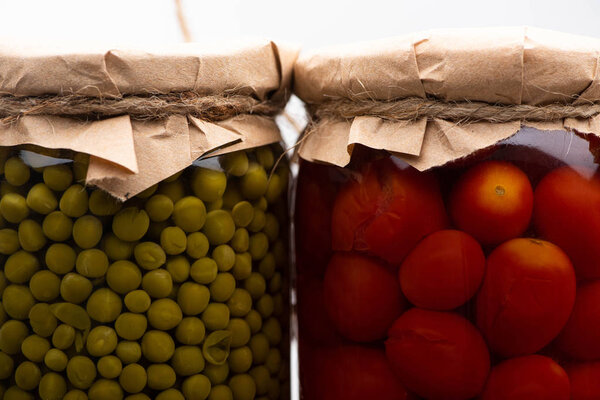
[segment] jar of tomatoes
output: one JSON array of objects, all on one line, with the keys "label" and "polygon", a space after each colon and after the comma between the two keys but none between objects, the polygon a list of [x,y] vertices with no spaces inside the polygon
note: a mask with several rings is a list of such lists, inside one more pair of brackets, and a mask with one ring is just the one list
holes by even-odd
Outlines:
[{"label": "jar of tomatoes", "polygon": [[600,93],[595,69],[598,45],[590,40],[530,29],[435,32],[305,54],[296,65],[296,92],[308,104],[313,120],[299,145],[300,164],[295,205],[296,318],[301,396],[306,400],[413,399],[435,400],[600,399],[600,178],[598,168]]}]

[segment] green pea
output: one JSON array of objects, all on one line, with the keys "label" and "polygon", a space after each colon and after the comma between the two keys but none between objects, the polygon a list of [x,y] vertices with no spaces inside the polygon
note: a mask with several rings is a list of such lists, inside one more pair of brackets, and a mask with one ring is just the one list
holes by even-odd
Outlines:
[{"label": "green pea", "polygon": [[279,372],[281,365],[281,360],[282,362],[281,355],[279,349],[275,348],[270,348],[265,361],[265,365],[273,375]]},{"label": "green pea", "polygon": [[212,387],[212,388],[208,397],[208,400],[233,400],[233,394],[231,390],[228,386],[224,385],[219,385]]},{"label": "green pea", "polygon": [[28,287],[20,285],[9,285],[4,291],[2,295],[2,302],[4,309],[8,315],[14,319],[21,320],[27,319],[29,313],[35,302],[35,300]]},{"label": "green pea", "polygon": [[251,255],[253,260],[259,260],[265,257],[269,249],[269,242],[267,237],[264,233],[260,232],[250,236],[249,243],[249,252]]},{"label": "green pea", "polygon": [[275,161],[273,153],[269,147],[265,146],[264,147],[260,147],[255,150],[255,153],[258,163],[262,165],[265,169],[269,169],[273,167]]},{"label": "green pea", "polygon": [[203,373],[210,381],[213,386],[218,385],[224,383],[227,379],[229,375],[229,367],[227,363],[224,363],[220,365],[210,364],[212,363],[207,363],[203,372]]},{"label": "green pea", "polygon": [[225,191],[222,198],[223,202],[222,208],[230,210],[238,203],[244,200],[240,191],[237,185],[233,182],[229,182]]},{"label": "green pea", "polygon": [[249,236],[248,231],[244,228],[238,228],[235,232],[231,240],[231,246],[235,252],[241,253],[247,251],[249,246]]},{"label": "green pea", "polygon": [[50,344],[48,340],[40,336],[33,334],[24,339],[21,345],[21,351],[24,356],[29,360],[33,362],[40,363],[43,361],[46,354],[50,349]]},{"label": "green pea", "polygon": [[276,266],[274,257],[272,253],[267,253],[265,257],[259,262],[258,270],[261,275],[266,279],[270,279],[275,275]]},{"label": "green pea", "polygon": [[207,215],[205,224],[203,228],[203,232],[206,236],[212,245],[219,245],[228,242],[233,236],[235,232],[235,225],[231,216],[227,211],[221,210],[216,210],[208,213]]},{"label": "green pea", "polygon": [[176,374],[172,367],[166,364],[152,364],[147,369],[147,384],[150,389],[159,390],[164,390],[174,385],[176,380]]},{"label": "green pea", "polygon": [[82,389],[88,389],[94,381],[96,377],[96,367],[90,358],[83,356],[75,356],[69,360],[66,370],[68,379],[75,388]]},{"label": "green pea", "polygon": [[91,282],[83,276],[76,273],[68,273],[63,278],[60,284],[60,293],[62,298],[66,301],[76,304],[84,302],[91,294],[93,287]]},{"label": "green pea", "polygon": [[21,158],[17,157],[12,157],[7,159],[4,165],[4,177],[9,184],[16,186],[20,186],[25,184],[29,180],[30,176],[30,171],[29,167],[25,164]]},{"label": "green pea", "polygon": [[66,215],[70,217],[78,218],[84,215],[88,209],[88,194],[86,190],[82,185],[74,184],[67,189],[63,194],[60,200],[59,205],[60,210]]},{"label": "green pea", "polygon": [[189,376],[200,373],[204,369],[205,363],[202,352],[198,346],[182,346],[175,349],[175,351],[171,360],[171,364],[176,373],[181,376]]},{"label": "green pea", "polygon": [[95,357],[101,357],[112,353],[116,348],[118,340],[116,332],[111,327],[105,326],[97,326],[91,330],[87,338],[86,344],[86,348],[89,354]]},{"label": "green pea", "polygon": [[166,221],[171,215],[173,213],[174,205],[173,201],[167,196],[162,194],[156,194],[147,200],[145,205],[145,209],[148,214],[149,218],[153,221],[158,222]]},{"label": "green pea", "polygon": [[177,294],[177,302],[185,315],[197,315],[206,309],[210,299],[210,293],[209,289],[202,285],[191,282],[186,282],[181,285]]},{"label": "green pea", "polygon": [[109,233],[104,236],[103,240],[102,249],[111,260],[126,260],[131,258],[136,242],[127,242],[117,238],[113,233]]},{"label": "green pea", "polygon": [[230,353],[231,337],[231,332],[226,330],[216,330],[208,335],[205,340],[202,347],[202,352],[205,360],[214,365],[220,365],[225,364]]},{"label": "green pea", "polygon": [[23,390],[16,386],[10,386],[12,387],[8,388],[4,394],[4,400],[33,400],[34,398],[35,397],[31,394]]},{"label": "green pea", "polygon": [[151,196],[156,192],[158,188],[158,184],[156,184],[149,187],[136,195],[137,198],[144,199],[148,198]]},{"label": "green pea", "polygon": [[58,349],[65,350],[72,346],[74,342],[75,338],[75,329],[67,324],[60,324],[55,330],[52,336],[52,343],[54,347]]},{"label": "green pea", "polygon": [[90,328],[91,324],[90,317],[83,307],[73,304],[64,302],[62,303],[55,303],[50,305],[50,309],[57,319],[64,323],[82,331]]},{"label": "green pea", "polygon": [[65,369],[68,363],[68,358],[66,354],[62,351],[55,348],[51,348],[46,354],[44,358],[44,362],[46,366],[50,369],[54,371],[61,372]]},{"label": "green pea", "polygon": [[43,171],[43,179],[45,184],[51,189],[55,191],[63,191],[67,189],[71,184],[73,180],[73,174],[71,168],[64,164],[58,164],[45,167]]},{"label": "green pea", "polygon": [[122,306],[121,298],[114,292],[107,288],[100,288],[91,294],[88,300],[86,308],[89,315],[92,319],[101,323],[107,323],[115,321],[118,316],[121,312]]},{"label": "green pea", "polygon": [[4,265],[4,274],[8,280],[14,283],[27,283],[32,277],[40,268],[40,264],[36,256],[26,251],[20,250],[9,256]]},{"label": "green pea", "polygon": [[163,249],[157,244],[153,242],[143,242],[136,245],[134,249],[134,256],[137,263],[141,267],[147,270],[152,270],[158,268],[166,262],[166,255]]},{"label": "green pea", "polygon": [[72,389],[67,392],[63,398],[63,400],[88,400],[88,396],[85,392],[78,389]]},{"label": "green pea", "polygon": [[59,295],[61,279],[49,270],[43,270],[35,273],[31,278],[29,285],[30,290],[34,298],[39,301],[47,302],[56,299]]},{"label": "green pea", "polygon": [[190,184],[195,196],[203,201],[212,202],[223,196],[227,185],[227,178],[223,172],[201,167],[195,169],[191,178]]},{"label": "green pea", "polygon": [[188,196],[179,200],[175,203],[172,217],[175,224],[186,232],[194,232],[200,230],[204,224],[206,219],[206,208],[203,202],[198,198],[192,196]]},{"label": "green pea", "polygon": [[88,249],[80,252],[77,256],[75,265],[78,273],[83,276],[93,279],[103,277],[107,272],[109,264],[107,255],[102,251],[98,249]]},{"label": "green pea", "polygon": [[245,228],[253,221],[254,215],[255,210],[251,203],[245,200],[239,202],[233,206],[232,213],[232,217],[236,226]]},{"label": "green pea", "polygon": [[10,229],[6,228],[4,229],[0,229],[0,254],[9,255],[15,253],[20,248],[19,239],[17,231]]},{"label": "green pea", "polygon": [[109,287],[117,293],[121,294],[125,294],[138,288],[142,281],[142,275],[137,265],[129,261],[123,260],[119,260],[110,265],[106,274],[106,280]]},{"label": "green pea", "polygon": [[61,211],[53,211],[44,218],[42,225],[42,229],[45,236],[49,239],[56,242],[62,242],[67,240],[71,237],[73,225],[72,220]]},{"label": "green pea", "polygon": [[269,283],[269,289],[271,293],[276,293],[280,291],[281,291],[282,283],[282,279],[281,274],[278,272],[274,274]]},{"label": "green pea", "polygon": [[131,393],[138,393],[142,391],[146,386],[147,382],[147,376],[146,371],[141,365],[133,363],[135,364],[130,364],[124,367],[121,374],[119,378],[119,382],[121,386],[126,392]]},{"label": "green pea", "polygon": [[186,399],[194,399],[205,400],[208,396],[210,392],[211,387],[211,383],[209,379],[204,375],[196,374],[185,379],[182,385],[182,390],[184,395]]},{"label": "green pea", "polygon": [[49,372],[44,375],[41,379],[39,383],[39,387],[38,392],[42,400],[62,400],[67,391],[67,385],[65,380],[62,376],[58,374],[53,372]]},{"label": "green pea", "polygon": [[33,220],[29,219],[25,219],[19,224],[18,231],[19,242],[22,248],[27,251],[35,252],[41,249],[46,243],[46,238],[43,233],[41,225],[37,222]]},{"label": "green pea", "polygon": [[53,272],[60,275],[66,274],[74,268],[77,256],[72,247],[62,243],[55,243],[50,245],[46,251],[45,258],[46,266]]},{"label": "green pea", "polygon": [[185,398],[182,393],[178,390],[173,388],[163,391],[156,396],[156,400],[185,400]]},{"label": "green pea", "polygon": [[284,183],[287,183],[277,174],[273,174],[270,179],[267,188],[265,195],[266,200],[270,203],[274,203],[281,198],[283,192],[286,187],[285,187]]},{"label": "green pea", "polygon": [[132,242],[140,239],[147,233],[150,222],[148,215],[145,210],[141,210],[136,207],[127,207],[118,212],[113,218],[112,227],[113,232],[120,240]]},{"label": "green pea", "polygon": [[231,346],[235,348],[239,347],[244,346],[249,342],[251,335],[249,324],[243,319],[239,318],[232,318],[229,323],[227,329],[232,333],[232,337]]},{"label": "green pea", "polygon": [[30,309],[28,317],[30,326],[34,332],[39,335],[43,337],[48,337],[52,335],[56,328],[58,323],[56,317],[52,313],[48,304],[44,303],[37,303]]},{"label": "green pea", "polygon": [[252,271],[252,258],[250,253],[244,253],[236,254],[235,258],[235,262],[232,271],[232,273],[237,280],[242,280],[247,279],[251,275]]},{"label": "green pea", "polygon": [[93,383],[88,392],[89,400],[123,400],[123,391],[121,387],[117,382],[110,380],[101,379]]},{"label": "green pea", "polygon": [[3,180],[1,181],[0,182],[0,197],[2,197],[10,193],[16,193],[21,195],[25,195],[26,194],[25,187],[20,187],[12,185],[7,182]]},{"label": "green pea", "polygon": [[249,371],[249,374],[253,379],[256,385],[256,395],[263,395],[267,394],[269,388],[270,382],[270,372],[266,367],[261,365],[262,366],[257,366],[253,368]]},{"label": "green pea", "polygon": [[109,194],[99,189],[95,189],[91,194],[89,198],[89,209],[91,213],[97,216],[108,216],[116,214],[122,207],[122,203],[121,203]]},{"label": "green pea", "polygon": [[97,370],[100,375],[104,378],[109,379],[113,379],[117,378],[121,374],[122,368],[122,364],[121,360],[117,357],[112,355],[107,355],[99,359],[97,363]]},{"label": "green pea", "polygon": [[229,382],[229,386],[233,394],[233,400],[254,400],[256,393],[256,385],[252,377],[248,374],[239,374],[232,377]]},{"label": "green pea", "polygon": [[29,214],[29,209],[26,202],[25,198],[19,194],[15,193],[10,193],[3,195],[0,201],[0,213],[5,220],[11,223],[17,224],[26,218]]},{"label": "green pea", "polygon": [[190,271],[190,275],[195,282],[202,284],[208,284],[212,282],[216,279],[218,272],[218,267],[215,261],[209,258],[205,257],[197,260],[192,264]]},{"label": "green pea", "polygon": [[206,203],[206,207],[207,211],[211,211],[221,209],[223,208],[223,200],[224,199],[220,198],[219,199],[213,202],[208,202]]},{"label": "green pea", "polygon": [[250,332],[251,330],[253,334],[255,334],[261,330],[262,326],[262,318],[259,312],[255,310],[251,310],[244,318],[250,327]]},{"label": "green pea", "polygon": [[168,227],[163,229],[160,235],[160,242],[161,246],[167,254],[171,255],[175,255],[183,253],[186,249],[187,243],[187,237],[185,233],[181,228],[177,227]]},{"label": "green pea", "polygon": [[245,316],[250,312],[252,305],[252,299],[248,291],[240,288],[236,288],[232,294],[227,302],[228,307],[232,316],[235,317],[241,317]]},{"label": "green pea", "polygon": [[102,224],[99,219],[91,215],[85,215],[76,220],[73,226],[73,237],[76,244],[83,249],[89,249],[95,246],[99,243],[102,236],[103,229]]},{"label": "green pea", "polygon": [[29,333],[27,326],[23,322],[15,320],[7,320],[0,328],[0,351],[10,355],[14,355],[20,352],[22,343]]},{"label": "green pea", "polygon": [[268,203],[265,197],[263,196],[261,196],[261,197],[253,202],[253,207],[254,205],[255,209],[259,209],[263,211],[266,211],[268,207]]},{"label": "green pea", "polygon": [[203,322],[199,318],[195,317],[187,317],[183,318],[179,325],[177,326],[175,334],[177,340],[181,343],[185,345],[199,345],[204,340],[205,334],[205,327]]},{"label": "green pea", "polygon": [[263,231],[271,242],[275,241],[279,236],[280,225],[278,219],[271,213],[265,213],[265,223]]},{"label": "green pea", "polygon": [[118,358],[125,364],[129,364],[138,362],[142,356],[142,349],[139,343],[134,341],[122,341],[118,343],[118,344],[115,352]]},{"label": "green pea", "polygon": [[263,210],[256,208],[255,208],[253,217],[252,221],[248,225],[248,230],[252,232],[257,232],[261,231],[264,227],[266,223],[266,216]]},{"label": "green pea", "polygon": [[273,296],[273,315],[277,316],[279,317],[283,315],[284,311],[284,307],[285,307],[282,294],[280,293],[279,293]]},{"label": "green pea", "polygon": [[241,178],[240,185],[240,189],[245,198],[252,200],[256,200],[265,194],[268,184],[268,178],[264,168],[260,165],[255,163],[251,163],[246,174]]},{"label": "green pea", "polygon": [[126,306],[131,312],[136,313],[143,313],[147,311],[150,306],[151,302],[150,296],[146,292],[142,290],[135,290],[130,292],[125,296],[124,301]]},{"label": "green pea", "polygon": [[219,157],[219,163],[226,173],[237,177],[242,176],[247,172],[249,164],[247,154],[243,151],[239,151],[230,153],[223,155]]},{"label": "green pea", "polygon": [[147,320],[145,316],[140,314],[128,313],[122,313],[117,319],[115,323],[115,328],[118,335],[123,338],[127,340],[137,340],[141,338],[146,331],[147,327]]},{"label": "green pea", "polygon": [[267,318],[269,317],[273,314],[274,308],[274,302],[272,296],[269,295],[269,294],[265,294],[257,301],[256,306],[257,311],[261,314],[263,318]]},{"label": "green pea", "polygon": [[3,352],[0,352],[0,379],[4,380],[10,378],[13,372],[14,368],[14,362],[12,358],[7,354]]},{"label": "green pea", "polygon": [[[190,263],[185,256],[178,256],[170,257],[166,263],[166,269],[170,274],[174,282],[180,283],[186,281],[189,277],[191,268]],[[189,243],[189,237],[188,239],[188,245]]]},{"label": "green pea", "polygon": [[265,293],[266,289],[266,283],[264,277],[257,272],[253,272],[244,282],[244,288],[249,292],[253,299],[258,299]]},{"label": "green pea", "polygon": [[243,346],[231,350],[228,360],[229,367],[231,372],[236,373],[242,373],[246,372],[251,368],[252,364],[252,352],[249,347]]},{"label": "green pea", "polygon": [[229,322],[229,317],[230,315],[228,307],[224,304],[220,303],[210,303],[206,308],[202,314],[202,319],[207,329],[212,330],[221,330],[226,329]]},{"label": "green pea", "polygon": [[177,180],[170,182],[162,182],[159,186],[157,193],[165,195],[170,198],[173,203],[177,202],[179,200],[185,196],[186,191],[186,187],[181,180]]},{"label": "green pea", "polygon": [[195,232],[187,235],[187,246],[186,251],[187,255],[195,259],[203,258],[208,253],[209,247],[209,243],[207,237],[203,233],[199,232]]},{"label": "green pea", "polygon": [[142,280],[142,287],[151,297],[156,298],[163,298],[168,297],[171,292],[173,288],[173,281],[171,275],[167,270],[161,269],[150,271],[145,274]]},{"label": "green pea", "polygon": [[251,337],[248,347],[251,349],[252,353],[253,360],[255,364],[262,364],[266,362],[270,349],[270,345],[267,337],[262,333],[258,333]]},{"label": "green pea", "polygon": [[40,381],[41,377],[41,371],[37,365],[29,361],[22,362],[16,369],[14,377],[16,385],[20,388],[27,391],[31,391],[37,387]]},{"label": "green pea", "polygon": [[54,194],[48,186],[43,183],[38,183],[31,188],[28,193],[26,198],[26,202],[29,208],[38,213],[44,215],[48,214],[56,209],[58,205],[58,202]]},{"label": "green pea", "polygon": [[181,309],[177,303],[170,299],[163,299],[154,300],[147,313],[149,323],[155,328],[165,331],[175,328],[181,321],[183,317]]},{"label": "green pea", "polygon": [[211,297],[214,301],[221,302],[226,302],[230,298],[233,293],[235,289],[236,283],[234,276],[232,274],[223,272],[225,273],[219,273],[214,281],[210,285],[210,291]]}]

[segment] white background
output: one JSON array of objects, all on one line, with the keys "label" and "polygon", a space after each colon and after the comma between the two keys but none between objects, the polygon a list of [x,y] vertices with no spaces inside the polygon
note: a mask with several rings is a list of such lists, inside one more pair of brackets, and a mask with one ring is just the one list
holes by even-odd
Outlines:
[{"label": "white background", "polygon": [[[183,0],[183,4],[194,39],[201,41],[234,36],[257,36],[303,44],[307,47],[314,47],[319,45],[384,37],[433,28],[528,25],[586,35],[600,37],[600,0],[438,0],[385,0],[352,1],[303,0],[297,1],[273,0]],[[111,43],[170,42],[183,40],[175,18],[174,0],[0,0],[0,37],[8,38],[90,40],[107,40]]]}]

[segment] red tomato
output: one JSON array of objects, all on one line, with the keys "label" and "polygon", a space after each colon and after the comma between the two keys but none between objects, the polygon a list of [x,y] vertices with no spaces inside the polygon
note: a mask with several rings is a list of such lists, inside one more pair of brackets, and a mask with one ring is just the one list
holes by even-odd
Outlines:
[{"label": "red tomato", "polygon": [[569,255],[575,267],[578,279],[595,279],[600,278],[600,217],[600,179],[596,176],[592,177],[592,171],[587,172],[588,178],[569,167],[564,167],[555,170],[546,175],[538,185],[535,192],[535,201],[534,224],[536,229],[540,236],[558,245]]},{"label": "red tomato", "polygon": [[348,253],[336,253],[332,258],[325,273],[324,288],[325,303],[329,315],[338,331],[347,338],[359,342],[367,342],[382,339],[393,322],[404,310],[406,303],[402,296],[399,285],[393,274],[377,261],[358,254]]},{"label": "red tomato", "polygon": [[600,362],[591,362],[587,363],[580,363],[568,364],[565,368],[570,380],[571,396],[571,400],[596,400],[600,399]]},{"label": "red tomato", "polygon": [[568,258],[560,248],[548,242],[535,239],[518,238],[508,241],[496,248],[488,257],[486,273],[483,284],[476,299],[476,315],[477,323],[491,350],[501,356],[508,357],[531,354],[543,348],[555,338],[568,320],[575,300],[576,283],[574,270]]},{"label": "red tomato", "polygon": [[567,323],[556,341],[557,348],[562,352],[573,359],[589,361],[593,360],[600,359],[600,281],[595,281],[583,285],[578,288],[574,307]]},{"label": "red tomato", "polygon": [[306,162],[302,162],[298,178],[296,197],[295,218],[297,254],[297,266],[300,273],[311,273],[322,276],[332,253],[331,246],[331,216],[333,205],[337,191],[337,184],[331,177],[335,171],[334,167]]},{"label": "red tomato", "polygon": [[448,223],[438,184],[433,175],[419,172],[409,167],[402,169],[396,165],[389,158],[369,163],[361,172],[358,180],[348,182],[339,192],[334,205],[332,220],[332,243],[334,250],[345,251],[355,250],[370,253],[379,257],[394,265],[398,265],[419,240],[430,233],[444,228]]},{"label": "red tomato", "polygon": [[316,344],[328,344],[337,342],[338,336],[334,326],[329,317],[325,308],[323,288],[323,282],[313,279],[307,278],[300,276],[297,281],[298,301],[298,325],[300,338]]},{"label": "red tomato", "polygon": [[535,399],[544,400],[570,400],[570,392],[569,378],[564,370],[550,358],[538,355],[530,355],[503,361],[492,369],[482,394],[478,399],[483,400],[531,400]]},{"label": "red tomato", "polygon": [[342,346],[337,348],[325,349],[315,356],[312,368],[307,368],[302,391],[303,398],[309,400],[365,400],[369,399],[386,400],[407,400],[411,398],[392,372],[382,349],[357,346]]},{"label": "red tomato", "polygon": [[470,299],[476,292],[480,285],[483,278],[485,266],[485,256],[478,242],[466,233],[454,230],[441,230],[424,238],[406,258],[399,271],[399,277],[401,288],[407,299],[418,307],[437,310],[449,310],[459,307]]},{"label": "red tomato", "polygon": [[488,161],[475,166],[462,175],[451,192],[449,209],[453,221],[457,227],[473,236],[484,245],[495,245],[512,238],[520,236],[527,228],[531,219],[533,204],[533,190],[527,177],[521,170],[510,163],[501,161]]},{"label": "red tomato", "polygon": [[422,397],[431,400],[465,400],[477,396],[483,389],[490,367],[489,352],[483,339],[475,327],[463,317],[453,313],[433,311],[414,308],[405,312],[393,325],[389,331],[389,338],[385,343],[387,356],[393,370],[407,389]]}]

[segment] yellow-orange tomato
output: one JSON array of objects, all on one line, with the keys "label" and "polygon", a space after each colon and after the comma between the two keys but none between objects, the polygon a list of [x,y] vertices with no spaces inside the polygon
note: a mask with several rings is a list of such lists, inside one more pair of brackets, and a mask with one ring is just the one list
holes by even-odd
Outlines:
[{"label": "yellow-orange tomato", "polygon": [[522,171],[511,163],[500,161],[489,161],[477,165],[467,171],[456,184],[451,194],[449,207],[452,220],[457,227],[473,236],[483,245],[495,245],[512,238],[517,237],[524,233],[530,223],[533,207],[533,191],[528,178]]}]

